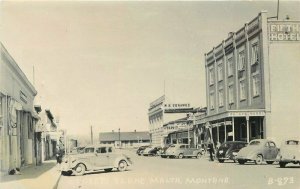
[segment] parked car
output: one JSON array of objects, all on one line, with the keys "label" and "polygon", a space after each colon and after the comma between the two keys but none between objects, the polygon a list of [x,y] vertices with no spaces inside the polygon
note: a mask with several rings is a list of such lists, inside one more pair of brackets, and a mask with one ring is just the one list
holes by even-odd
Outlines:
[{"label": "parked car", "polygon": [[239,141],[227,141],[229,142],[224,142],[218,149],[216,153],[216,156],[219,162],[222,163],[226,160],[233,160],[234,162],[236,161],[235,159],[237,154],[240,150],[241,149],[247,145],[247,142]]},{"label": "parked car", "polygon": [[160,155],[162,158],[166,158],[167,157],[166,154],[167,149],[171,146],[169,145],[170,144],[166,145],[163,147],[162,148],[160,151]]},{"label": "parked car", "polygon": [[119,171],[126,171],[128,166],[132,165],[130,158],[123,154],[119,153],[115,151],[114,147],[105,145],[95,145],[93,146],[89,146],[84,148],[84,153],[80,154],[81,153],[75,154],[71,154],[65,157],[62,163],[62,175],[69,175],[73,173],[76,175],[83,175],[87,171],[92,171],[103,170],[107,172],[112,171],[115,167]]},{"label": "parked car", "polygon": [[84,148],[86,147],[75,147],[71,150],[70,154],[73,154],[84,153]]},{"label": "parked car", "polygon": [[136,152],[138,156],[139,154],[139,156],[142,155],[144,150],[148,147],[150,146],[140,146],[137,150]]},{"label": "parked car", "polygon": [[175,144],[173,145],[172,145],[166,150],[165,157],[175,157],[181,159],[184,157],[193,157],[200,158],[202,155],[202,149],[192,148],[188,148],[190,147],[186,144]]},{"label": "parked car", "polygon": [[279,150],[276,146],[275,142],[272,141],[267,139],[256,139],[251,141],[250,141],[249,145],[241,149],[238,153],[236,157],[236,161],[237,160],[239,164],[243,164],[247,162],[248,161],[254,161],[256,165],[257,164],[262,164],[264,160],[268,164],[272,164],[276,159]]},{"label": "parked car", "polygon": [[283,168],[289,163],[293,163],[295,164],[299,163],[300,166],[300,140],[296,139],[298,140],[287,140],[281,145],[279,154],[278,155],[279,158],[278,159],[280,167]]},{"label": "parked car", "polygon": [[143,155],[146,156],[152,156],[159,155],[160,151],[162,148],[159,146],[153,147],[155,146],[151,146],[147,147],[145,150],[144,148]]}]

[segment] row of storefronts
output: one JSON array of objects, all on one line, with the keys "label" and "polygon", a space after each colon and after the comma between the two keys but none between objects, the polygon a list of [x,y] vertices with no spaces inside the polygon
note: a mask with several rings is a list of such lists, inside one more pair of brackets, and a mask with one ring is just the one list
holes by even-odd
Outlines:
[{"label": "row of storefronts", "polygon": [[[299,52],[300,48],[300,21],[285,20],[279,21],[267,17],[267,11],[262,11],[253,19],[237,31],[229,33],[228,37],[207,53],[205,53],[205,60],[204,64],[206,76],[206,101],[207,107],[205,109],[179,109],[170,113],[181,113],[181,118],[172,120],[171,121],[164,119],[168,113],[165,108],[166,106],[162,97],[151,103],[148,111],[151,137],[153,143],[157,145],[159,140],[155,139],[160,137],[160,145],[179,143],[185,143],[195,147],[206,143],[212,140],[215,145],[227,141],[244,141],[248,142],[254,139],[267,138],[275,140],[279,144],[283,139],[290,138],[296,138],[300,136],[299,129],[300,120],[296,112],[299,112],[299,107],[294,104],[299,100],[294,90],[300,85],[296,70],[300,70],[300,56]],[[181,126],[174,130],[166,129],[176,124]]]},{"label": "row of storefronts", "polygon": [[53,120],[54,118],[49,110],[44,111],[47,119],[41,118],[39,114],[42,111],[40,107],[34,107],[34,99],[37,94],[35,87],[30,82],[14,60],[5,48],[1,42],[0,45],[1,56],[0,67],[0,169],[1,174],[7,174],[9,170],[23,167],[29,165],[39,165],[44,160],[52,157],[56,151],[56,146],[57,140],[54,141],[49,135],[42,125],[48,125],[52,127],[52,131],[57,131],[57,127]]}]

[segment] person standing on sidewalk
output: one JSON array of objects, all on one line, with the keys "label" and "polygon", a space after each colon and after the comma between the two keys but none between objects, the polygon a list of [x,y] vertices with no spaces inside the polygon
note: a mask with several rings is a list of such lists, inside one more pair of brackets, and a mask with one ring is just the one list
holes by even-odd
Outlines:
[{"label": "person standing on sidewalk", "polygon": [[210,161],[214,161],[214,146],[212,142],[212,140],[210,140],[208,145],[208,149],[210,154]]}]

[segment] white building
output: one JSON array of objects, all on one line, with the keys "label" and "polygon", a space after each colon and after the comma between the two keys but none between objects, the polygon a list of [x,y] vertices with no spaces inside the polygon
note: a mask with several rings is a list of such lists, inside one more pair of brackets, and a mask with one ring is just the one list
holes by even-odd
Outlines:
[{"label": "white building", "polygon": [[36,140],[38,140],[38,137],[35,132],[35,124],[38,118],[33,107],[33,102],[37,92],[34,87],[29,81],[25,75],[11,56],[0,42],[0,50],[1,54],[0,65],[0,171],[6,173],[12,169],[17,168],[31,164],[35,164],[37,160],[35,149]]}]

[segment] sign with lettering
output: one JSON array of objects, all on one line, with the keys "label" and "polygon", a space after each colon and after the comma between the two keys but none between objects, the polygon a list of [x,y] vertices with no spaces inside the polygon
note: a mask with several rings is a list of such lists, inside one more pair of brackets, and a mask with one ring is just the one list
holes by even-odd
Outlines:
[{"label": "sign with lettering", "polygon": [[167,109],[183,109],[190,108],[190,104],[186,103],[182,104],[164,104],[164,108]]},{"label": "sign with lettering", "polygon": [[269,40],[272,41],[300,41],[300,22],[298,21],[273,21],[268,23],[268,30]]},{"label": "sign with lettering", "polygon": [[229,111],[228,116],[233,117],[239,117],[254,116],[265,116],[265,112],[257,111],[251,111],[247,112],[230,112]]}]

